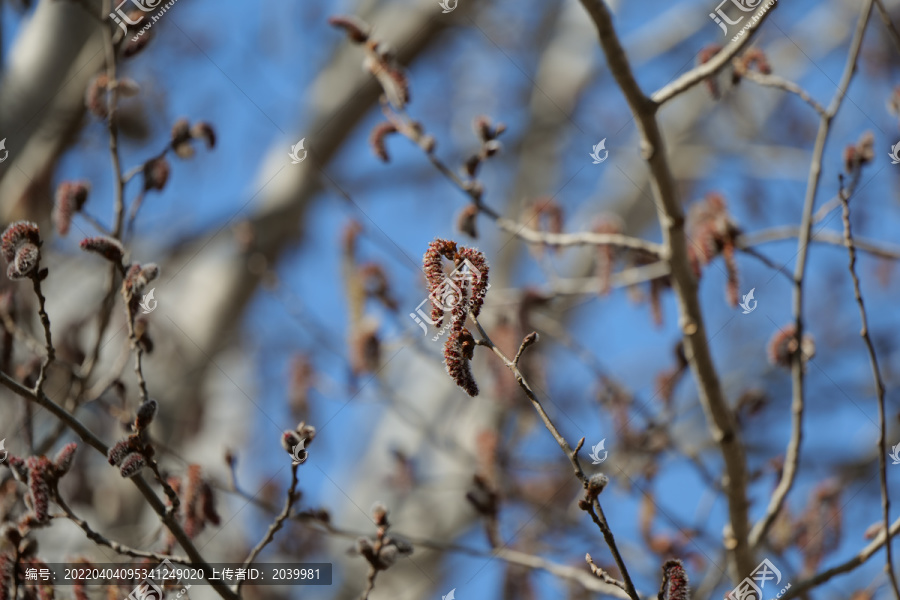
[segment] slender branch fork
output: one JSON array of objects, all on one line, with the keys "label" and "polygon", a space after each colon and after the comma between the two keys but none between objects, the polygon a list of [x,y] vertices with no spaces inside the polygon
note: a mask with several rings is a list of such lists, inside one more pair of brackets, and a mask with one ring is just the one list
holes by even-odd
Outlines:
[{"label": "slender branch fork", "polygon": [[[109,449],[95,434],[72,414],[54,402],[42,392],[37,392],[24,386],[0,370],[0,384],[19,396],[37,403],[63,422],[86,443],[106,457]],[[139,474],[130,478],[164,525],[172,534],[185,551],[192,564],[203,569],[204,573],[211,574],[212,570],[174,516],[167,511],[165,506],[147,482]],[[218,580],[208,580],[211,586],[226,600],[239,600],[239,596],[225,584]]]},{"label": "slender branch fork", "polygon": [[734,580],[752,571],[755,562],[748,544],[748,512],[746,460],[734,416],[727,403],[712,359],[697,295],[697,284],[688,259],[684,226],[685,220],[677,194],[677,187],[668,162],[665,145],[656,117],[658,108],[669,100],[717,73],[729,63],[751,39],[770,11],[761,10],[757,14],[756,24],[737,41],[730,43],[706,63],[686,73],[650,97],[646,96],[638,85],[614,27],[609,9],[602,0],[580,0],[594,22],[611,72],[624,95],[638,127],[643,155],[651,171],[651,185],[663,236],[664,258],[669,263],[674,291],[678,300],[683,343],[685,351],[713,437],[720,449],[725,467],[723,486],[728,502],[730,526],[725,535]]},{"label": "slender branch fork", "polygon": [[[832,122],[839,110],[856,69],[858,58],[873,4],[872,0],[865,0],[862,5],[861,12],[838,89],[821,119],[814,147],[798,240],[798,256],[793,279],[793,311],[796,340],[803,340],[803,285],[812,231],[815,201],[821,176],[823,155]],[[792,361],[792,414],[791,437],[788,444],[782,476],[773,493],[763,518],[754,525],[750,533],[750,545],[754,548],[759,546],[773,523],[794,483],[798,468],[803,434],[802,423],[804,408],[804,359],[801,352],[795,352]]]},{"label": "slender branch fork", "polygon": [[[556,427],[524,376],[519,369],[518,364],[524,351],[538,340],[538,335],[534,332],[525,337],[514,359],[510,360],[492,341],[471,310],[468,315],[478,330],[480,338],[476,343],[489,349],[502,360],[515,377],[518,384],[540,417],[544,425],[554,438],[572,465],[575,476],[587,491],[589,486],[589,480],[582,468],[577,455],[585,441],[582,437],[574,450]],[[624,588],[631,600],[640,600],[638,595],[596,495],[592,495],[590,504],[586,509],[601,532],[622,575]]]},{"label": "slender branch fork", "polygon": [[[273,540],[275,535],[282,527],[284,523],[290,516],[293,505],[299,500],[300,496],[297,490],[298,482],[298,465],[293,463],[291,471],[291,483],[288,490],[283,509],[278,515],[268,529],[264,537],[252,550],[243,564],[243,568],[249,568],[266,546]],[[240,588],[246,580],[241,580],[236,584],[235,591],[239,596]]]},{"label": "slender branch fork", "polygon": [[[866,346],[873,374],[877,399],[879,418],[879,438],[877,443],[879,452],[879,471],[881,490],[883,526],[885,531],[889,531],[890,524],[889,517],[890,502],[887,484],[886,455],[885,386],[878,363],[876,352],[869,331],[867,315],[861,289],[859,278],[856,271],[856,252],[852,242],[852,234],[850,218],[849,195],[844,193],[843,181],[841,181],[840,195],[842,203],[842,214],[845,240],[849,258],[848,268],[852,279],[855,298],[859,309],[861,324],[860,334]],[[894,570],[891,543],[886,543],[886,562],[885,567],[896,598],[900,600],[900,590]]]}]

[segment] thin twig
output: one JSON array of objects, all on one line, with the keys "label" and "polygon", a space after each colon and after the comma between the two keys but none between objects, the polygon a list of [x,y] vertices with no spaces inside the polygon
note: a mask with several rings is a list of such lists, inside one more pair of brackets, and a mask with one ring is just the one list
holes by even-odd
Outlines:
[{"label": "thin twig", "polygon": [[891,20],[888,12],[882,1],[883,0],[875,0],[875,6],[877,7],[880,18],[885,25],[893,42],[897,47],[900,51],[900,32]]},{"label": "thin twig", "polygon": [[[540,417],[546,428],[552,435],[571,463],[576,477],[581,483],[586,491],[588,487],[588,479],[584,473],[576,454],[584,442],[583,437],[574,451],[547,414],[540,401],[534,393],[526,379],[515,362],[506,357],[503,353],[492,341],[471,310],[469,316],[475,325],[480,335],[477,344],[489,348],[495,355],[499,357],[515,377],[518,384],[525,394]],[[595,497],[591,504],[593,508],[589,511],[593,519],[600,529],[622,575],[626,590],[631,600],[639,600],[638,594],[634,586],[611,531],[605,521],[605,517],[599,518],[603,514],[598,501]],[[598,511],[599,515],[595,513],[594,508]]]},{"label": "thin twig", "polygon": [[120,554],[137,558],[145,558],[154,559],[159,561],[168,560],[174,563],[189,565],[191,561],[186,557],[178,556],[140,550],[125,545],[109,539],[92,529],[86,521],[78,517],[56,491],[54,498],[55,503],[63,510],[67,518],[80,527],[85,533],[87,538],[100,545],[108,547],[116,552]]},{"label": "thin twig", "polygon": [[128,309],[128,328],[129,338],[131,342],[131,346],[135,353],[135,360],[134,371],[136,375],[139,387],[141,403],[147,402],[149,396],[146,381],[143,374],[142,365],[142,360],[144,351],[143,346],[137,339],[134,326],[134,314],[130,307]]},{"label": "thin twig", "polygon": [[755,561],[747,543],[748,523],[747,472],[745,454],[734,415],[726,400],[711,354],[697,292],[697,282],[688,256],[684,214],[668,159],[664,140],[655,115],[661,104],[719,71],[748,42],[764,21],[769,12],[757,12],[758,23],[736,42],[731,42],[711,60],[687,73],[649,98],[641,90],[613,25],[611,12],[603,0],[580,0],[595,24],[610,70],[626,99],[641,137],[641,152],[651,171],[653,195],[661,228],[666,258],[670,266],[672,285],[678,302],[683,345],[713,439],[719,446],[725,467],[724,488],[728,503],[729,525],[727,544],[735,580],[739,580],[753,569]]},{"label": "thin twig", "polygon": [[[442,552],[453,552],[477,557],[496,558],[505,562],[547,572],[558,577],[575,582],[588,590],[602,593],[626,600],[630,599],[626,593],[594,578],[581,569],[553,562],[541,557],[507,548],[498,548],[490,552],[452,543],[441,542],[409,535],[400,532],[396,534],[416,546]],[[292,514],[290,519],[311,527],[318,531],[339,537],[355,540],[366,535],[364,532],[347,530],[336,526],[330,522],[325,522],[306,512]],[[223,491],[236,494],[257,507],[273,515],[278,513],[279,509],[248,493],[238,486],[233,469],[229,469],[229,486],[218,485],[213,481],[213,486]]]},{"label": "thin twig", "polygon": [[35,385],[35,389],[37,393],[41,392],[46,379],[48,366],[55,360],[55,350],[52,341],[50,320],[45,308],[46,299],[42,292],[40,273],[36,270],[30,274],[33,285],[34,292],[39,301],[39,315],[44,331],[46,356],[42,362],[38,379]]},{"label": "thin twig", "polygon": [[146,459],[147,465],[153,473],[156,480],[162,488],[168,499],[170,504],[168,511],[168,513],[173,515],[176,514],[180,506],[180,500],[177,494],[165,478],[161,475],[157,461],[152,456]]},{"label": "thin twig", "polygon": [[[253,563],[265,547],[273,540],[275,535],[282,527],[285,521],[289,518],[293,506],[301,496],[297,493],[298,477],[298,465],[293,464],[291,470],[291,483],[288,490],[283,509],[278,515],[268,529],[264,537],[252,550],[243,564],[243,568],[249,568]],[[241,580],[237,584],[235,589],[236,593],[240,594],[240,589],[245,580]]]},{"label": "thin twig", "polygon": [[110,235],[111,233],[109,229],[104,225],[95,217],[83,209],[79,211],[83,218],[94,226],[101,234],[106,235]]},{"label": "thin twig", "polygon": [[747,45],[771,13],[773,10],[763,7],[752,17],[747,17],[751,22],[756,19],[755,24],[741,37],[736,42],[732,41],[708,61],[687,72],[674,81],[668,84],[653,94],[650,99],[656,106],[660,106],[680,94],[700,83],[707,78],[715,75],[730,63],[733,58]]},{"label": "thin twig", "polygon": [[621,234],[588,232],[556,233],[539,231],[529,227],[525,224],[503,217],[496,211],[483,203],[480,185],[474,180],[465,181],[433,153],[433,149],[422,141],[427,137],[419,128],[411,126],[411,120],[404,114],[398,115],[385,110],[385,114],[396,126],[398,131],[422,148],[431,163],[448,179],[469,196],[472,202],[479,212],[491,218],[500,229],[530,243],[559,247],[565,247],[586,245],[603,246],[613,246],[643,251],[655,257],[660,257],[663,249],[661,245],[645,240]]},{"label": "thin twig", "polygon": [[[864,0],[840,84],[820,123],[814,147],[798,240],[798,256],[793,279],[793,310],[796,340],[803,340],[803,285],[812,233],[814,207],[821,175],[823,155],[832,123],[842,103],[855,71],[865,31],[872,10],[873,0]],[[757,548],[774,522],[795,480],[799,464],[803,436],[802,421],[804,410],[804,358],[801,352],[795,352],[792,358],[792,397],[791,412],[792,416],[791,433],[781,477],[770,499],[765,515],[752,527],[749,540],[752,548]]]},{"label": "thin twig", "polygon": [[[107,98],[109,145],[114,181],[114,216],[111,236],[121,241],[124,219],[124,191],[125,183],[123,178],[118,146],[118,95],[116,55],[113,33],[109,28],[105,28],[103,38],[108,86]],[[103,337],[110,321],[115,299],[117,271],[120,269],[115,265],[110,265],[106,291],[100,309],[97,330],[97,337],[94,347],[82,369],[82,378],[88,380],[99,360],[100,351],[103,344]],[[104,14],[109,14],[111,7],[111,0],[103,0]]]},{"label": "thin twig", "polygon": [[[0,384],[19,396],[31,400],[46,409],[64,423],[86,443],[106,457],[109,449],[92,431],[73,415],[54,402],[43,393],[37,393],[21,384],[4,372],[0,371]],[[130,478],[164,525],[186,552],[191,564],[200,568],[211,577],[211,568],[176,519],[166,511],[166,507],[142,476],[138,474]],[[206,579],[224,600],[240,600],[239,596],[218,579]]]},{"label": "thin twig", "polygon": [[[789,600],[801,596],[805,597],[808,591],[828,581],[838,575],[852,571],[864,563],[880,549],[885,544],[886,532],[883,528],[875,538],[856,555],[844,562],[811,577],[794,585],[781,596],[780,600]],[[900,518],[891,525],[889,532],[891,538],[897,535],[900,530]]]},{"label": "thin twig", "polygon": [[[798,238],[801,231],[799,227],[785,226],[771,228],[752,233],[740,235],[736,242],[736,247],[744,249],[771,242]],[[854,241],[854,246],[857,250],[871,254],[878,257],[893,260],[900,260],[900,247],[888,245],[877,241],[864,239],[857,237]],[[811,237],[810,242],[816,242],[839,246],[844,246],[843,235],[837,232],[820,230]]]},{"label": "thin twig", "polygon": [[[885,385],[878,364],[876,352],[869,331],[867,315],[861,291],[860,283],[856,268],[856,253],[852,240],[852,232],[850,218],[849,195],[845,195],[842,180],[840,194],[843,209],[842,214],[845,239],[849,257],[849,269],[853,283],[855,298],[859,309],[861,324],[860,334],[866,346],[873,374],[878,407],[880,432],[877,444],[879,451],[879,472],[881,488],[882,508],[884,529],[888,530],[890,526],[889,514],[890,504],[889,493],[887,488],[886,455]],[[886,562],[885,567],[896,599],[900,600],[900,590],[893,567],[892,549],[891,544],[886,544]]]},{"label": "thin twig", "polygon": [[747,79],[762,86],[776,88],[796,95],[814,109],[820,116],[825,116],[825,108],[814,99],[801,87],[796,83],[776,75],[766,74],[748,69],[740,74],[742,78]]},{"label": "thin twig", "polygon": [[625,590],[624,584],[611,576],[601,568],[595,565],[590,554],[589,553],[584,557],[589,566],[593,574],[608,584],[616,586],[623,590]]}]

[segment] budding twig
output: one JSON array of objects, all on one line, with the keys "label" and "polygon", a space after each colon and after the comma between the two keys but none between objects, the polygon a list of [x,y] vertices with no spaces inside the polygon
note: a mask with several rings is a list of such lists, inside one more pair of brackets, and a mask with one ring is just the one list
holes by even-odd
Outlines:
[{"label": "budding twig", "polygon": [[[284,523],[290,516],[291,510],[293,506],[299,499],[301,494],[297,491],[298,479],[298,464],[293,464],[291,468],[291,483],[288,490],[283,509],[278,515],[268,529],[264,537],[252,550],[242,565],[243,568],[249,568],[266,546],[273,540],[275,535],[282,527]],[[235,592],[240,594],[240,589],[245,580],[241,580],[236,585]]]},{"label": "budding twig", "polygon": [[[885,397],[885,386],[879,366],[876,351],[869,332],[867,313],[861,291],[860,282],[856,269],[856,253],[853,243],[850,218],[849,195],[844,193],[843,176],[841,182],[839,194],[842,204],[843,233],[849,257],[848,268],[852,279],[855,298],[859,309],[861,324],[860,335],[865,343],[874,379],[879,418],[879,437],[877,442],[879,457],[879,474],[881,490],[883,527],[885,532],[889,531],[890,525],[889,515],[890,503],[887,481],[886,459],[887,457],[886,440]],[[885,547],[886,551],[886,562],[885,566],[895,597],[900,600],[900,590],[893,567],[892,544],[888,543]]]},{"label": "budding twig", "polygon": [[139,550],[109,539],[92,529],[88,523],[77,516],[62,498],[57,490],[54,497],[55,502],[64,512],[67,518],[80,527],[85,533],[87,538],[93,541],[99,545],[105,546],[121,554],[137,558],[145,558],[154,559],[160,561],[167,560],[174,563],[189,565],[191,561],[186,557]]},{"label": "budding twig", "polygon": [[[469,316],[475,325],[481,337],[477,343],[489,348],[494,354],[498,356],[514,375],[518,384],[532,404],[547,429],[552,435],[571,463],[576,477],[582,484],[585,490],[589,490],[589,480],[582,470],[577,454],[585,442],[583,437],[573,450],[548,415],[516,363],[507,358],[503,353],[491,340],[473,313],[469,312]],[[601,531],[618,567],[622,574],[626,591],[632,600],[639,600],[639,596],[634,586],[596,495],[593,495],[590,502],[586,502],[585,510],[591,515],[592,519]],[[519,357],[524,348],[533,344],[537,337],[536,334],[533,342],[526,344],[524,340],[517,357]]]}]

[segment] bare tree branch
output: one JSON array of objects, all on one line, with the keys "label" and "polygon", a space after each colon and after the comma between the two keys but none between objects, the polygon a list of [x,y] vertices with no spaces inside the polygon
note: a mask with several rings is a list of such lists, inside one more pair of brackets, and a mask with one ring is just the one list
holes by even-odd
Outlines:
[{"label": "bare tree branch", "polygon": [[736,41],[732,41],[707,62],[694,68],[654,93],[650,99],[657,107],[662,105],[676,96],[693,87],[709,77],[713,76],[729,64],[734,57],[747,45],[771,13],[775,6],[770,8],[764,5],[753,16],[748,19],[758,19],[745,34]]},{"label": "bare tree branch", "polygon": [[711,355],[697,295],[697,284],[688,259],[684,216],[677,197],[677,188],[669,166],[664,142],[656,118],[656,110],[665,100],[690,87],[723,66],[749,39],[760,23],[741,40],[730,45],[706,65],[687,74],[660,92],[652,99],[645,96],[638,85],[614,28],[609,10],[601,0],[581,0],[596,25],[601,43],[613,75],[625,96],[640,133],[642,154],[651,171],[653,192],[666,250],[665,259],[669,262],[673,285],[678,301],[685,353],[698,388],[699,395],[713,438],[719,446],[725,465],[724,489],[728,500],[730,531],[725,542],[730,554],[733,578],[738,581],[741,573],[750,573],[755,564],[747,543],[748,523],[747,476],[744,450],[733,414],[726,401]]},{"label": "bare tree branch", "polygon": [[[873,374],[879,415],[879,437],[877,442],[879,457],[879,475],[881,488],[883,527],[886,532],[890,528],[890,502],[887,481],[886,461],[887,455],[886,442],[885,387],[873,342],[869,333],[868,320],[859,280],[856,270],[856,252],[853,244],[850,217],[849,194],[845,194],[842,180],[840,192],[843,208],[842,214],[845,240],[849,258],[848,268],[852,279],[855,298],[859,309],[861,324],[860,335],[863,339],[867,350]],[[900,590],[893,567],[892,546],[889,542],[886,546],[886,562],[885,567],[896,599],[900,600]]]},{"label": "bare tree branch", "polygon": [[[796,340],[803,340],[803,285],[812,231],[814,206],[821,174],[823,157],[832,122],[842,103],[857,66],[857,61],[872,8],[872,0],[864,0],[840,84],[825,114],[821,119],[814,147],[798,242],[798,257],[794,272],[793,307]],[[802,423],[804,408],[804,380],[805,362],[802,352],[794,352],[792,359],[792,383],[793,389],[791,411],[792,415],[791,436],[787,449],[782,476],[771,497],[764,517],[753,526],[750,535],[751,547],[756,548],[761,542],[774,521],[794,483],[798,468],[803,434]]]}]

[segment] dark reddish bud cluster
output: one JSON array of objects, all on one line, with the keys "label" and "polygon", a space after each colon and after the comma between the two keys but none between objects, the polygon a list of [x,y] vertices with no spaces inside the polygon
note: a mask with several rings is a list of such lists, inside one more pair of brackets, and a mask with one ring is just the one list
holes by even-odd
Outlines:
[{"label": "dark reddish bud cluster", "polygon": [[85,94],[85,105],[89,112],[101,119],[105,119],[108,115],[108,108],[107,95],[109,79],[106,73],[100,73],[92,79],[87,88]]},{"label": "dark reddish bud cluster", "polygon": [[495,140],[506,130],[505,124],[501,123],[493,124],[489,117],[484,115],[480,115],[473,120],[473,128],[476,134],[483,143],[486,143]]},{"label": "dark reddish bud cluster", "polygon": [[58,478],[68,473],[74,460],[74,458],[77,448],[77,444],[73,442],[65,445],[54,458],[53,464],[57,478]]},{"label": "dark reddish bud cluster", "polygon": [[[436,239],[429,246],[423,258],[423,265],[429,294],[433,293],[446,279],[443,268],[443,257],[455,263],[457,252],[457,244],[453,241],[440,239]],[[432,320],[438,328],[442,327],[444,311],[440,305],[432,301]]]},{"label": "dark reddish bud cluster", "polygon": [[144,191],[153,190],[163,190],[169,178],[171,169],[169,161],[163,155],[149,160],[143,165],[143,171]]},{"label": "dark reddish bud cluster", "polygon": [[307,414],[309,407],[309,401],[310,393],[316,383],[316,370],[310,357],[305,354],[295,355],[291,362],[290,368],[289,391],[289,403],[294,415],[303,415]]},{"label": "dark reddish bud cluster", "polygon": [[[316,435],[316,428],[301,421],[294,430],[288,430],[284,431],[281,437],[281,442],[282,446],[285,450],[294,460],[298,464],[305,462],[308,457],[308,445],[312,443]],[[294,451],[298,446],[302,447],[298,450]]]},{"label": "dark reddish bud cluster", "polygon": [[176,121],[171,130],[170,146],[177,156],[184,159],[191,158],[194,154],[194,149],[192,145],[192,140],[203,140],[208,149],[214,148],[216,141],[216,135],[214,130],[210,124],[202,121],[197,122],[192,126],[187,119],[182,118]]},{"label": "dark reddish bud cluster", "polygon": [[809,333],[804,333],[802,343],[798,342],[795,325],[790,324],[778,330],[769,342],[768,351],[769,361],[774,365],[791,368],[794,355],[800,350],[803,364],[815,356],[815,344],[814,339]]},{"label": "dark reddish bud cluster", "polygon": [[[717,54],[722,50],[722,46],[719,44],[710,44],[701,49],[698,55],[697,64],[700,65],[707,63]],[[704,84],[711,96],[715,99],[720,99],[720,92],[716,78],[716,74],[712,74],[704,80]]]},{"label": "dark reddish bud cluster", "polygon": [[724,197],[720,194],[713,192],[707,194],[704,200],[693,204],[688,213],[686,228],[689,239],[688,252],[695,275],[700,277],[701,267],[706,265],[720,253],[723,257],[728,275],[727,298],[732,308],[738,305],[738,274],[735,256],[735,244],[740,231],[728,212]]},{"label": "dark reddish bud cluster", "polygon": [[402,109],[409,101],[409,87],[407,78],[403,70],[399,66],[393,53],[386,45],[370,38],[371,29],[368,24],[355,17],[342,15],[329,18],[329,24],[344,31],[353,43],[363,45],[366,51],[366,57],[363,64],[364,68],[374,75],[384,91],[387,101],[397,109]]},{"label": "dark reddish bud cluster", "polygon": [[[11,279],[15,280],[33,276],[40,260],[40,249],[41,243],[39,228],[35,223],[28,221],[19,221],[10,225],[3,234],[0,243],[0,248],[8,264],[7,276]],[[42,280],[46,273],[36,273]]]},{"label": "dark reddish bud cluster", "polygon": [[[606,244],[597,246],[596,265],[595,271],[599,284],[599,293],[605,295],[609,293],[611,289],[611,279],[618,253],[618,249],[614,246]],[[614,217],[601,217],[593,228],[593,232],[603,234],[621,234],[623,230],[623,225],[621,219]]]},{"label": "dark reddish bud cluster", "polygon": [[400,67],[392,50],[386,44],[369,39],[365,44],[366,56],[362,66],[374,76],[382,88],[386,101],[396,109],[402,109],[410,102],[410,91],[408,79],[404,70]]},{"label": "dark reddish bud cluster", "polygon": [[733,67],[732,76],[732,82],[737,85],[745,73],[751,69],[754,69],[760,73],[767,75],[771,73],[771,67],[763,50],[757,47],[750,49],[740,56],[735,58],[732,62]]},{"label": "dark reddish bud cluster", "polygon": [[136,413],[136,417],[132,425],[132,430],[138,433],[146,429],[151,424],[157,413],[159,408],[158,403],[155,399],[150,398],[141,404]]},{"label": "dark reddish bud cluster", "polygon": [[206,144],[206,148],[213,148],[216,144],[216,133],[210,124],[203,121],[198,121],[192,126],[187,119],[178,119],[172,127],[172,133],[169,145],[175,153],[181,158],[191,158],[194,154],[194,148],[191,144],[191,140],[203,140]]},{"label": "dark reddish bud cluster", "polygon": [[888,112],[895,117],[900,117],[900,85],[894,86],[894,88],[890,97],[888,98],[887,105]]},{"label": "dark reddish bud cluster", "polygon": [[397,132],[396,124],[386,121],[375,126],[370,135],[370,143],[376,156],[385,163],[389,162],[390,158],[385,143],[386,137]]},{"label": "dark reddish bud cluster", "polygon": [[[543,197],[535,200],[525,221],[530,225],[536,221],[535,225],[537,230],[557,234],[562,233],[563,218],[562,207],[551,197]],[[554,251],[558,250],[558,247],[553,247]]]},{"label": "dark reddish bud cluster", "polygon": [[658,596],[658,600],[690,600],[690,592],[688,578],[685,570],[680,560],[669,560],[662,566],[663,574],[663,582]]},{"label": "dark reddish bud cluster", "polygon": [[843,155],[845,172],[849,175],[857,175],[862,167],[874,160],[874,136],[871,131],[867,131],[862,134],[857,143],[846,146]]},{"label": "dark reddish bud cluster", "polygon": [[52,487],[52,466],[49,460],[43,456],[31,456],[26,461],[26,466],[28,470],[28,480],[29,494],[27,501],[37,522],[44,523],[49,522],[49,504]]},{"label": "dark reddish bud cluster", "polygon": [[8,458],[8,464],[12,471],[15,478],[28,486],[28,494],[25,501],[31,512],[23,518],[19,525],[20,530],[46,525],[50,521],[49,505],[61,477],[68,473],[72,465],[77,447],[76,443],[69,443],[62,448],[52,460],[44,456],[32,456],[25,459],[11,454]]},{"label": "dark reddish bud cluster", "polygon": [[144,317],[135,318],[134,329],[134,335],[138,344],[143,350],[145,352],[149,354],[153,352],[154,344],[148,332],[149,326],[149,320]]},{"label": "dark reddish bud cluster", "polygon": [[56,199],[54,213],[54,219],[58,233],[62,236],[66,236],[70,228],[72,219],[75,213],[80,212],[88,199],[90,188],[90,183],[86,181],[74,181],[70,182],[62,182],[58,187],[56,193]]},{"label": "dark reddish bud cluster", "polygon": [[372,373],[378,370],[381,363],[381,343],[378,333],[378,325],[373,321],[365,320],[353,334],[350,350],[350,357],[351,369],[354,376],[358,376],[364,373]]},{"label": "dark reddish bud cluster", "polygon": [[136,312],[140,304],[142,294],[147,285],[158,277],[159,273],[159,267],[153,263],[149,263],[144,266],[136,263],[131,265],[126,273],[122,286],[121,293],[131,314]]},{"label": "dark reddish bud cluster", "polygon": [[368,41],[370,33],[370,28],[367,23],[355,17],[354,16],[333,16],[328,19],[329,24],[337,28],[344,30],[351,41],[357,44],[363,44]]},{"label": "dark reddish bud cluster", "polygon": [[399,557],[411,555],[413,551],[412,545],[400,538],[387,534],[390,524],[388,520],[388,511],[382,504],[378,503],[372,508],[373,518],[377,528],[377,532],[374,539],[363,537],[358,538],[353,551],[365,558],[373,569],[377,571],[386,569],[393,565]]},{"label": "dark reddish bud cluster", "polygon": [[[457,248],[456,243],[449,240],[437,239],[430,244],[423,260],[429,295],[432,301],[432,320],[438,328],[442,326],[445,308],[451,311],[450,333],[444,347],[444,360],[448,372],[455,382],[471,396],[478,395],[478,389],[468,362],[472,359],[475,344],[474,338],[464,326],[469,310],[477,317],[483,304],[488,285],[489,268],[483,253],[475,249],[464,247]],[[456,269],[448,276],[444,274],[443,258],[451,260]]]},{"label": "dark reddish bud cluster", "polygon": [[502,145],[497,138],[506,130],[506,126],[502,123],[492,124],[489,117],[483,115],[476,117],[473,121],[473,129],[481,144],[479,152],[469,157],[463,165],[463,172],[472,179],[477,175],[478,168],[485,159],[495,155],[502,149]]},{"label": "dark reddish bud cluster", "polygon": [[97,236],[89,238],[83,239],[80,244],[81,249],[86,251],[96,253],[117,265],[121,265],[125,256],[125,252],[124,248],[120,242],[112,237],[102,236]]},{"label": "dark reddish bud cluster", "polygon": [[100,73],[93,78],[86,89],[85,96],[85,106],[89,112],[101,119],[107,119],[109,112],[109,105],[107,97],[107,92],[115,86],[116,89],[121,96],[126,97],[134,96],[139,93],[140,89],[137,83],[131,79],[122,79],[115,81],[110,86],[110,81],[107,73]]},{"label": "dark reddish bud cluster", "polygon": [[[474,339],[470,332],[463,327],[460,332],[453,327],[445,344],[443,356],[447,371],[453,380],[470,396],[477,396],[479,392],[477,384],[471,371],[470,362],[472,358],[475,344]],[[462,322],[458,320],[453,324]]]},{"label": "dark reddish bud cluster", "polygon": [[217,526],[221,523],[221,519],[215,508],[215,500],[211,486],[202,477],[201,466],[192,463],[188,468],[183,502],[182,506],[184,513],[184,530],[189,537],[193,538],[200,534],[208,523]]},{"label": "dark reddish bud cluster", "polygon": [[386,274],[383,267],[377,263],[371,262],[363,264],[359,268],[358,273],[364,284],[365,295],[370,298],[374,298],[378,300],[386,307],[391,310],[396,310],[398,306],[397,301],[392,297]]},{"label": "dark reddish bud cluster", "polygon": [[129,478],[138,474],[147,464],[148,460],[153,456],[154,452],[151,446],[145,443],[141,434],[135,433],[117,442],[108,452],[108,461],[110,465],[119,466],[122,477]]},{"label": "dark reddish bud cluster", "polygon": [[434,137],[426,134],[423,125],[417,121],[399,119],[386,108],[383,110],[390,120],[379,123],[372,130],[369,141],[375,155],[384,162],[389,162],[390,158],[386,145],[386,138],[395,133],[400,133],[415,143],[424,151],[430,154],[434,150],[436,143]]},{"label": "dark reddish bud cluster", "polygon": [[463,233],[476,240],[478,236],[477,227],[477,217],[479,210],[477,206],[473,204],[469,204],[461,210],[457,217],[457,229]]}]

